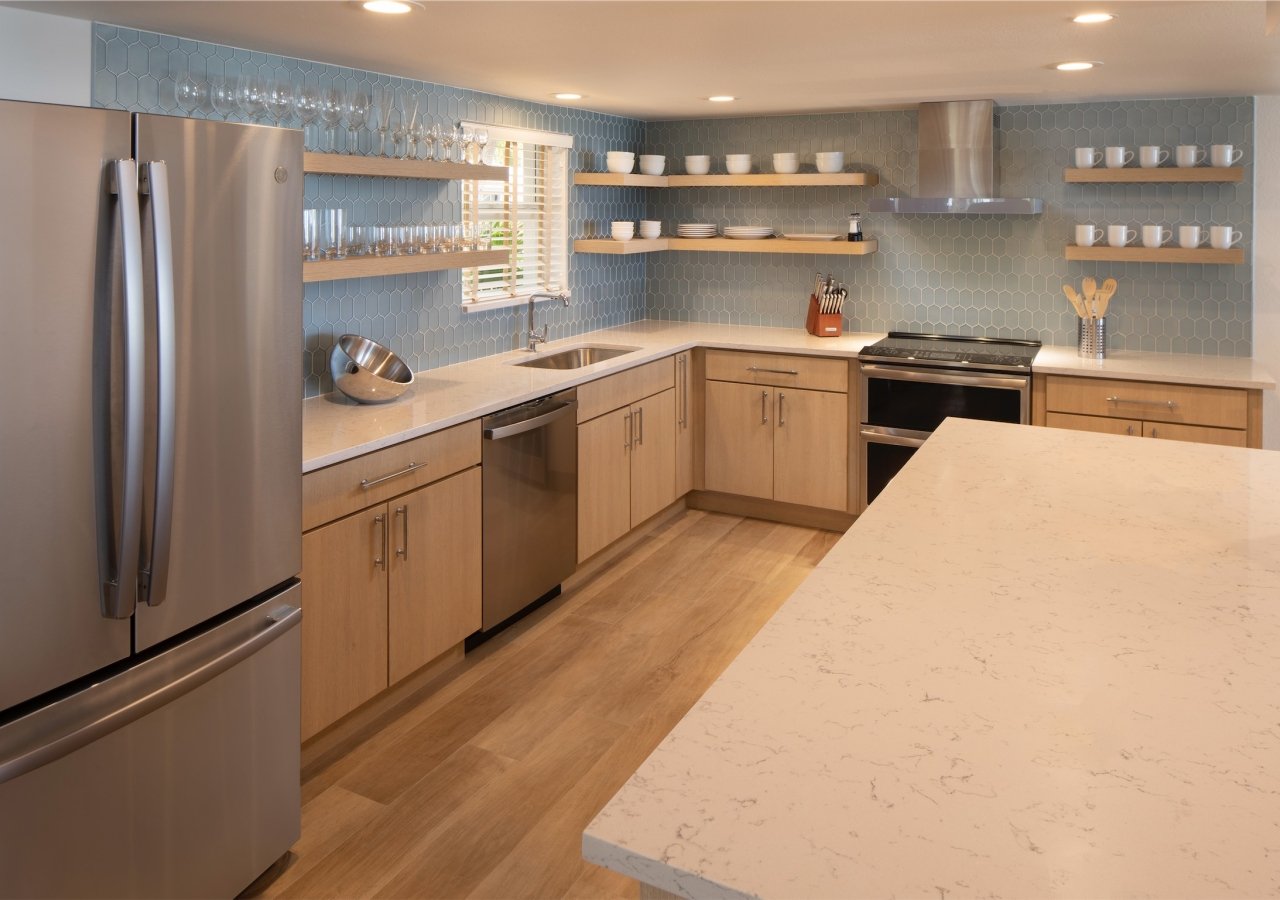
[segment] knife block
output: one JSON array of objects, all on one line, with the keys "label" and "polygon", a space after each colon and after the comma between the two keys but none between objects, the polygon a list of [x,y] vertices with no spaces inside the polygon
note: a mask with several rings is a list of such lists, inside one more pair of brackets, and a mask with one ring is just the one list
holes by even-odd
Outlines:
[{"label": "knife block", "polygon": [[843,319],[842,314],[821,314],[818,298],[811,294],[806,321],[806,330],[811,334],[818,337],[838,337],[842,335]]}]

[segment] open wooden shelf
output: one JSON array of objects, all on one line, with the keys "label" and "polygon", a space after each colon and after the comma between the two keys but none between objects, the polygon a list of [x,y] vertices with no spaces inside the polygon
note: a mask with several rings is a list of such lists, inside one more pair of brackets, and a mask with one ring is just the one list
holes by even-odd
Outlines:
[{"label": "open wooden shelf", "polygon": [[312,152],[305,152],[304,157],[304,173],[448,180],[508,180],[508,167],[421,160],[398,159]]},{"label": "open wooden shelf", "polygon": [[340,260],[326,260],[303,263],[303,283],[417,273],[500,264],[510,261],[510,253],[506,250],[442,252],[389,257],[359,257]]},{"label": "open wooden shelf", "polygon": [[1064,170],[1064,180],[1068,183],[1188,183],[1241,182],[1243,178],[1243,167],[1226,167],[1222,168],[1204,167],[1113,168],[1098,167],[1094,168],[1068,168]]},{"label": "open wooden shelf", "polygon": [[1178,247],[1147,248],[1143,247],[1115,247],[1103,246],[1083,247],[1075,245],[1066,245],[1066,260],[1073,261],[1153,262],[1161,263],[1239,264],[1244,262],[1244,251],[1240,248],[1221,250],[1210,248],[1200,248],[1186,249]]},{"label": "open wooden shelf", "polygon": [[873,173],[850,172],[829,174],[815,173],[780,174],[716,175],[671,175],[651,176],[632,174],[598,173],[581,173],[574,174],[574,184],[579,185],[652,187],[771,187],[794,186],[873,186],[878,184],[878,176]]},{"label": "open wooden shelf", "polygon": [[878,245],[877,240],[866,240],[859,242],[837,241],[802,241],[779,238],[756,240],[745,240],[725,238],[690,239],[676,238],[661,238],[653,240],[616,241],[611,239],[575,239],[573,247],[575,252],[623,255],[671,250],[687,252],[727,252],[838,255],[864,255],[876,252]]}]

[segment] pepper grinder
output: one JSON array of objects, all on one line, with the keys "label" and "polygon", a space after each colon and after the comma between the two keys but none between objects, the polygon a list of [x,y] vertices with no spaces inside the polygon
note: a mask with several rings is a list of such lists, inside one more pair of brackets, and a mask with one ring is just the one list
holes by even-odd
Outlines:
[{"label": "pepper grinder", "polygon": [[860,221],[861,217],[859,213],[854,212],[850,214],[847,239],[850,242],[861,242],[863,238]]}]

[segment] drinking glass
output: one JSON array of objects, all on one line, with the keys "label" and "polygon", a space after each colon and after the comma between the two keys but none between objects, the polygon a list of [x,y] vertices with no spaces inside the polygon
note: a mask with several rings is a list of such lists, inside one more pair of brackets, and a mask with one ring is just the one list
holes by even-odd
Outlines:
[{"label": "drinking glass", "polygon": [[483,164],[485,160],[484,153],[489,140],[487,129],[483,128],[476,128],[474,135],[475,143],[478,149],[477,156],[477,163]]},{"label": "drinking glass", "polygon": [[337,153],[337,131],[345,113],[345,98],[342,90],[330,88],[322,93],[320,100],[320,117],[329,132],[329,148],[328,152]]},{"label": "drinking glass", "polygon": [[360,93],[352,93],[347,99],[344,109],[344,117],[349,134],[347,149],[347,154],[352,155],[357,152],[359,141],[359,131],[366,122],[369,110],[369,99]]},{"label": "drinking glass", "polygon": [[324,209],[325,234],[324,239],[324,255],[326,259],[344,259],[347,255],[347,246],[346,209]]},{"label": "drinking glass", "polygon": [[438,124],[433,124],[429,127],[424,134],[424,141],[427,145],[427,152],[424,158],[430,160],[437,160],[438,146],[441,140],[441,133]]},{"label": "drinking glass", "polygon": [[[449,162],[453,162],[453,155],[452,150],[455,140],[454,130],[450,128],[439,129],[438,143],[442,151],[443,161]],[[438,128],[438,126],[433,125],[433,130]]]},{"label": "drinking glass", "polygon": [[[418,99],[414,98],[404,109],[404,123],[406,147],[405,157],[416,159],[417,143],[420,139],[419,106]],[[415,133],[419,134],[417,138],[413,137]]]},{"label": "drinking glass", "polygon": [[365,226],[360,226],[352,225],[347,227],[347,240],[346,242],[348,254],[352,256],[361,257],[368,255],[369,251]]},{"label": "drinking glass", "polygon": [[409,159],[418,159],[418,147],[424,136],[424,131],[423,122],[415,116],[412,119],[407,132],[409,145],[408,154]]},{"label": "drinking glass", "polygon": [[268,111],[274,119],[277,127],[281,127],[290,118],[294,108],[294,91],[293,86],[288,80],[272,83],[265,92],[265,103]]},{"label": "drinking glass", "polygon": [[320,209],[305,209],[303,220],[303,259],[307,261],[314,261],[322,258],[320,247]]},{"label": "drinking glass", "polygon": [[207,89],[205,85],[193,78],[189,70],[178,83],[176,87],[176,99],[181,108],[189,114],[203,106],[207,95]]},{"label": "drinking glass", "polygon": [[378,135],[377,151],[376,155],[386,158],[387,154],[385,145],[393,102],[393,94],[389,89],[380,88],[377,92],[371,118],[370,127]]},{"label": "drinking glass", "polygon": [[475,156],[475,146],[474,133],[471,128],[465,127],[460,122],[457,128],[461,139],[462,147],[462,161],[468,163],[473,163],[476,161]]},{"label": "drinking glass", "polygon": [[320,98],[318,88],[303,85],[295,96],[295,109],[302,126],[304,142],[304,147],[318,148],[319,141],[312,143],[308,141],[307,129],[317,121],[320,110]]},{"label": "drinking glass", "polygon": [[404,156],[400,148],[407,135],[408,121],[401,105],[393,106],[391,123],[392,157],[403,160]]},{"label": "drinking glass", "polygon": [[453,145],[456,149],[455,153],[451,155],[450,162],[460,162],[464,161],[465,145],[463,139],[463,129],[460,123],[454,126],[451,133]]},{"label": "drinking glass", "polygon": [[222,76],[215,76],[210,83],[210,101],[214,111],[224,120],[228,119],[237,107],[237,91],[235,79]]},{"label": "drinking glass", "polygon": [[262,117],[266,110],[264,89],[262,79],[255,75],[245,75],[240,78],[237,96],[237,102],[244,116],[251,121],[256,121]]}]

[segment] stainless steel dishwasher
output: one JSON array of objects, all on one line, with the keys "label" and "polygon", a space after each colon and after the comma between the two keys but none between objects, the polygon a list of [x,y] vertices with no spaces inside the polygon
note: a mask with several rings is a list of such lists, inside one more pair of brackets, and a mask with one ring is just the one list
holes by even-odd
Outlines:
[{"label": "stainless steel dishwasher", "polygon": [[536,602],[558,595],[561,582],[576,568],[577,510],[577,445],[576,390],[569,390],[496,413],[482,419],[483,548],[483,629],[474,644]]}]

